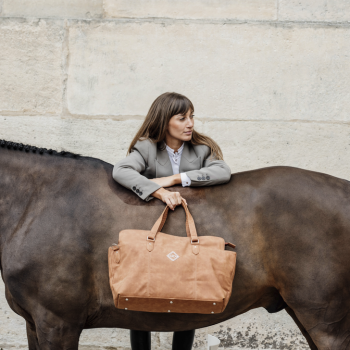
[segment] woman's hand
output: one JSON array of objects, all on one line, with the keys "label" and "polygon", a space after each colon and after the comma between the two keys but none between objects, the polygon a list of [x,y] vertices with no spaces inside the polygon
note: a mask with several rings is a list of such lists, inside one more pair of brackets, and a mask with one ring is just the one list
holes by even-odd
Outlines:
[{"label": "woman's hand", "polygon": [[181,196],[179,192],[172,192],[167,190],[163,188],[159,188],[159,189],[151,194],[152,196],[161,200],[165,203],[170,207],[170,209],[174,210],[177,205],[181,205],[181,200],[183,199],[187,206],[187,203],[185,199]]}]

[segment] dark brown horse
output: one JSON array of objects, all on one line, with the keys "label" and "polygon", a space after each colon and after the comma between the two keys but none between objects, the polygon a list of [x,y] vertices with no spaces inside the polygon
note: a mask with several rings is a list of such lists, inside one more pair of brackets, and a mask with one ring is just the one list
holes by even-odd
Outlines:
[{"label": "dark brown horse", "polygon": [[[156,199],[146,203],[112,179],[112,166],[100,160],[66,153],[59,153],[2,141],[0,151],[0,248],[1,270],[6,290],[6,297],[11,308],[26,319],[29,349],[78,349],[79,336],[84,328],[113,327],[139,330],[170,331],[188,330],[213,325],[258,307],[264,307],[270,312],[277,312],[285,308],[301,329],[312,349],[350,349],[350,289],[350,182],[327,175],[290,167],[274,167],[234,174],[228,184],[196,189],[176,187],[186,199],[196,223],[198,234],[220,236],[237,245],[237,266],[230,303],[222,314],[159,314],[119,310],[114,307],[108,279],[107,250],[111,244],[118,241],[118,232],[123,229],[150,229],[164,208],[164,204]],[[169,217],[163,232],[185,236],[185,216],[182,208],[177,208]]]}]

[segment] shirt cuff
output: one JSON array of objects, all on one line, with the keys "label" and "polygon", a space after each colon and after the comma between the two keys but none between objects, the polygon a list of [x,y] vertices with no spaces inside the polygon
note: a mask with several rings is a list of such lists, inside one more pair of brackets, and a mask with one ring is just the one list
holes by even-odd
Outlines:
[{"label": "shirt cuff", "polygon": [[183,187],[190,186],[191,184],[191,180],[187,175],[186,173],[182,173],[180,174],[181,178],[182,184]]}]

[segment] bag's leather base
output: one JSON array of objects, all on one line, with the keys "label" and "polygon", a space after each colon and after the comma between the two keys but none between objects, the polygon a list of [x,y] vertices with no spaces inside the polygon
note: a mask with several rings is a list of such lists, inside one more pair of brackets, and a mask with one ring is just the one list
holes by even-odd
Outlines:
[{"label": "bag's leather base", "polygon": [[191,313],[212,314],[221,313],[225,306],[224,300],[220,301],[187,300],[166,299],[154,298],[142,298],[118,295],[117,299],[115,301],[115,306],[119,309],[138,311],[153,312],[159,312],[163,313],[167,312],[172,313]]}]

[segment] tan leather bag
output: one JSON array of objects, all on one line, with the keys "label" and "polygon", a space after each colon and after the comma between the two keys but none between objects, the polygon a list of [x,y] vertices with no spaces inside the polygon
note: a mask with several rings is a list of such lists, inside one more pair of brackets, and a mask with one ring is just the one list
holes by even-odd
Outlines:
[{"label": "tan leather bag", "polygon": [[[236,263],[236,253],[225,249],[225,240],[221,237],[207,236],[198,237],[193,219],[184,201],[181,201],[186,213],[186,225],[187,237],[179,237],[160,232],[166,220],[169,209],[168,205],[151,230],[122,230],[119,235],[119,243],[110,247],[108,253],[110,285],[112,290],[115,306],[120,309],[153,312],[197,313],[204,314],[210,314],[223,312],[230,298]],[[226,244],[235,247],[231,242]]]}]

